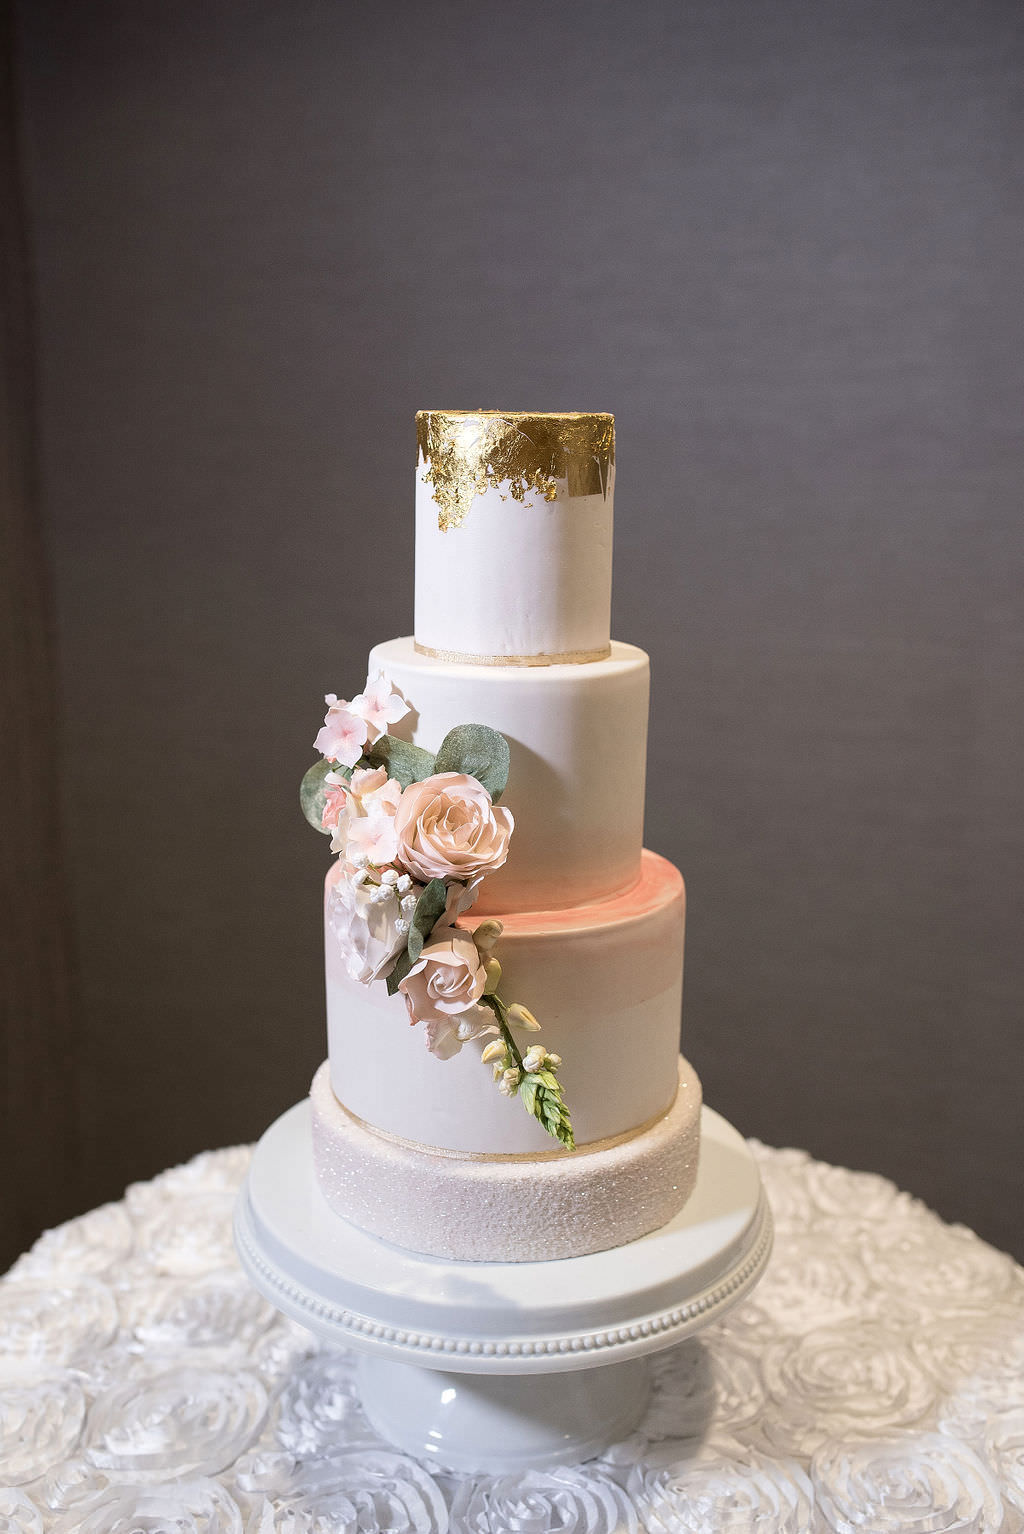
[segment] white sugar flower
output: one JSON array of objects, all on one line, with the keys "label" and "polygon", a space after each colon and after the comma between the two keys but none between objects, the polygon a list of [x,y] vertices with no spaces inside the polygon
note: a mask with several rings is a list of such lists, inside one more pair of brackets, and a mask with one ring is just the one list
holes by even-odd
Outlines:
[{"label": "white sugar flower", "polygon": [[328,923],[338,942],[347,972],[355,980],[367,984],[388,974],[406,941],[408,926],[400,930],[401,906],[392,886],[370,883],[364,871],[356,871],[354,876],[345,873],[332,887],[328,902]]},{"label": "white sugar flower", "polygon": [[409,706],[399,694],[391,690],[391,685],[382,669],[373,676],[368,676],[365,690],[350,702],[348,708],[366,722],[370,741],[374,741],[386,733],[388,725],[402,719],[409,711]]},{"label": "white sugar flower", "polygon": [[475,1006],[466,1012],[452,1017],[437,1017],[425,1024],[425,1041],[430,1052],[442,1059],[448,1059],[460,1052],[464,1044],[477,1038],[499,1032],[493,1021],[493,1015],[487,1007]]},{"label": "white sugar flower", "polygon": [[549,1058],[545,1049],[540,1044],[531,1047],[523,1058],[523,1070],[530,1075],[543,1069]]}]

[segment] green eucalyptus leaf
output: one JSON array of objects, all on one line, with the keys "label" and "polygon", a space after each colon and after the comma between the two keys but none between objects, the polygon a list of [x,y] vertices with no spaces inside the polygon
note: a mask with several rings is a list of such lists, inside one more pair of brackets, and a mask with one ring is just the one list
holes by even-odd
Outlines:
[{"label": "green eucalyptus leaf", "polygon": [[360,764],[373,768],[383,765],[389,777],[397,780],[403,788],[432,775],[435,770],[434,758],[430,752],[411,743],[390,735],[384,735],[364,751]]},{"label": "green eucalyptus leaf", "polygon": [[399,954],[394,966],[386,978],[386,986],[389,995],[394,995],[398,990],[400,982],[404,979],[411,969],[414,961],[409,954],[408,949],[403,949]]},{"label": "green eucalyptus leaf", "polygon": [[447,898],[447,890],[443,880],[435,878],[428,883],[419,897],[415,907],[408,938],[408,952],[412,962],[416,962],[419,958],[426,940],[444,911]]},{"label": "green eucalyptus leaf", "polygon": [[305,774],[300,784],[300,803],[304,816],[313,827],[324,834],[331,835],[331,831],[321,825],[326,795],[325,776],[333,769],[338,769],[338,764],[334,764],[324,759],[320,759],[311,766]]},{"label": "green eucalyptus leaf", "polygon": [[490,792],[493,802],[498,800],[507,783],[510,759],[508,742],[499,732],[487,726],[478,724],[466,724],[454,727],[444,738],[433,765],[433,772],[457,772],[474,777]]}]

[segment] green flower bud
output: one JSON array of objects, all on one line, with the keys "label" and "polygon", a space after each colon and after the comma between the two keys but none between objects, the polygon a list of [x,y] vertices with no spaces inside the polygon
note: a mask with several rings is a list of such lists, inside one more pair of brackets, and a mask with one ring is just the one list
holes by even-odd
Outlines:
[{"label": "green flower bud", "polygon": [[492,917],[482,922],[473,932],[472,937],[482,958],[492,952],[503,931],[503,924]]},{"label": "green flower bud", "polygon": [[491,994],[496,991],[500,983],[502,971],[500,962],[496,958],[492,957],[485,962],[484,969],[486,979],[485,983],[484,994]]},{"label": "green flower bud", "polygon": [[510,1023],[527,1031],[539,1031],[541,1026],[530,1010],[519,1003],[513,1003],[508,1010],[508,1017]]}]

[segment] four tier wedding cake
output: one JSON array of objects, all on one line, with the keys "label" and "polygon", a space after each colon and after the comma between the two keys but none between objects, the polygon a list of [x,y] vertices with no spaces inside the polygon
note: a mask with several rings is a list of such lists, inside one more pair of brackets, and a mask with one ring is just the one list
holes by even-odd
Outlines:
[{"label": "four tier wedding cake", "polygon": [[642,650],[609,640],[615,428],[611,415],[423,411],[417,416],[415,637],[390,640],[371,650],[365,688],[348,699],[329,694],[317,762],[303,780],[303,808],[337,854],[326,880],[325,933],[329,1056],[312,1085],[314,1152],[319,1187],[335,1213],[399,1247],[452,1259],[515,1262],[580,1255],[623,1244],[665,1224],[686,1202],[697,1178],[701,1097],[699,1080],[679,1052],[685,887],[676,867],[642,847],[649,661]]}]

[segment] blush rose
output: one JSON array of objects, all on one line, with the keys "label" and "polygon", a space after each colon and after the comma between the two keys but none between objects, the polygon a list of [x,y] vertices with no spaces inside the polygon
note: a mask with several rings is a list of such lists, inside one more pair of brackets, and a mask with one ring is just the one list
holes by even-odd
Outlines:
[{"label": "blush rose", "polygon": [[446,1024],[453,1018],[474,1009],[485,989],[486,974],[472,936],[455,928],[435,929],[419,958],[399,984],[399,990],[404,994],[411,1023]]},{"label": "blush rose", "polygon": [[395,818],[399,861],[413,876],[426,882],[433,878],[465,880],[497,870],[505,863],[514,822],[511,811],[493,805],[490,793],[473,776],[447,771],[414,783],[404,790]]}]

